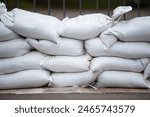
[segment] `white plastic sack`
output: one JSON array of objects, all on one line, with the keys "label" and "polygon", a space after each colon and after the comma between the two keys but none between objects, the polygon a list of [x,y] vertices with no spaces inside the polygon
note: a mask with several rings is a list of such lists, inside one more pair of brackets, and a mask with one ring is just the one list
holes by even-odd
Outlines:
[{"label": "white plastic sack", "polygon": [[[150,42],[150,29],[149,31],[150,23],[150,16],[145,16],[147,17],[139,17],[126,21],[119,22],[119,23],[109,29],[105,32],[100,37],[104,42],[105,43],[110,42],[108,46],[109,47],[111,47],[117,40],[118,39],[122,41],[139,41],[143,42],[147,41]],[[111,41],[113,40],[113,42]],[[112,38],[113,36],[113,39]]]},{"label": "white plastic sack", "polygon": [[111,19],[109,16],[99,13],[83,15],[77,16],[79,17],[71,18],[66,18],[63,20],[62,21],[60,25],[59,32],[60,35],[66,37],[73,38],[81,40],[85,40],[97,37],[99,34],[108,28],[110,28],[115,22],[114,20],[119,17],[125,13],[126,13],[132,10],[132,8],[128,6],[121,6],[117,8],[114,11],[113,17]]},{"label": "white plastic sack", "polygon": [[28,71],[23,71],[12,74],[4,75],[0,75],[0,89],[7,89],[22,88],[40,87],[41,87],[49,83],[50,86],[51,81],[50,77],[50,73],[48,71],[40,70],[26,70]]},{"label": "white plastic sack", "polygon": [[19,38],[19,35],[18,35],[14,32],[6,27],[3,23],[0,22],[0,41],[4,41],[14,39]]},{"label": "white plastic sack", "polygon": [[[58,27],[60,23],[60,20],[54,17],[46,15],[38,14],[40,13],[35,13],[23,10],[16,8],[12,10],[13,11],[3,13],[1,16],[1,21],[8,27],[19,34],[25,37],[27,37],[39,39],[43,39],[50,40],[54,42],[57,42],[58,36]],[[3,8],[0,12],[3,10],[5,10],[4,6]],[[0,4],[0,9],[2,6],[2,4]]]},{"label": "white plastic sack", "polygon": [[55,87],[67,87],[71,86],[69,87],[74,86],[84,86],[89,85],[95,81],[98,74],[94,73],[91,71],[86,71],[88,72],[73,73],[53,73],[51,74],[52,80],[52,86]]},{"label": "white plastic sack", "polygon": [[90,61],[92,58],[88,55],[83,55],[81,56],[76,57],[64,56],[50,56],[45,58],[45,59],[39,64],[43,67],[50,70],[50,71],[59,72],[84,72],[89,70],[90,65]]},{"label": "white plastic sack", "polygon": [[27,54],[25,54],[25,55],[13,58],[1,59],[0,60],[0,74],[5,74],[17,72],[26,70],[37,69],[42,69],[41,65],[40,67],[40,62],[46,58],[46,55],[36,52],[31,52]]},{"label": "white plastic sack", "polygon": [[58,55],[67,56],[76,56],[83,55],[85,53],[83,45],[83,41],[81,41],[70,39],[64,38],[60,38],[58,43],[56,44],[50,41],[42,40],[31,39],[27,39],[27,40],[31,46],[35,48],[37,50],[43,53],[52,55],[56,55],[60,56]]},{"label": "white plastic sack", "polygon": [[145,68],[149,62],[149,59],[148,58],[138,59],[127,59],[123,58],[111,57],[100,57],[92,59],[90,69],[95,72],[111,71],[115,70],[116,71],[126,71],[137,72],[141,72],[145,70]]},{"label": "white plastic sack", "polygon": [[145,80],[142,73],[127,72],[117,71],[106,71],[102,73],[99,76],[95,85],[97,87],[122,87],[137,88],[149,88],[150,86],[150,85],[149,81]]},{"label": "white plastic sack", "polygon": [[1,42],[0,43],[0,58],[4,58],[15,57],[23,55],[27,53],[29,53],[32,48],[31,47],[25,40],[20,38],[21,39],[17,39]]},{"label": "white plastic sack", "polygon": [[111,48],[107,48],[102,42],[100,39],[101,38],[96,38],[94,39],[93,39],[85,41],[85,47],[87,51],[91,56],[98,57],[98,56],[100,57],[111,56],[115,57],[132,58],[145,58],[150,57],[150,51],[147,50],[150,50],[150,43],[144,42],[123,42],[119,41],[112,46]]}]

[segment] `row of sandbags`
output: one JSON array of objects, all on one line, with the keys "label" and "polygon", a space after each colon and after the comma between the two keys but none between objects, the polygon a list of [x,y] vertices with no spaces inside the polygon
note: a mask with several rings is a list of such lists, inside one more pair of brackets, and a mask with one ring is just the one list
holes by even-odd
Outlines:
[{"label": "row of sandbags", "polygon": [[[51,16],[41,15],[43,14],[34,13],[19,9],[15,9],[9,12],[8,13],[5,4],[1,3],[0,6],[0,14],[1,18],[0,27],[0,89],[26,88],[32,87],[51,86],[49,87],[64,86],[80,86],[89,84],[95,81],[96,77],[93,79],[94,74],[89,70],[91,57],[85,51],[83,41],[65,38],[60,37],[57,33],[58,26],[60,22],[60,20]],[[33,21],[33,19],[37,19]]]},{"label": "row of sandbags", "polygon": [[99,75],[96,82],[95,86],[98,87],[132,87],[149,88],[150,86],[149,78],[150,76],[150,67],[149,69],[150,63],[149,64],[150,50],[150,42],[149,44],[150,38],[150,32],[148,29],[150,26],[150,17],[148,16],[146,17],[140,17],[136,18],[126,21],[121,21],[115,25],[101,33],[99,37],[100,38],[91,39],[86,41],[85,43],[85,47],[88,53],[94,57],[96,57],[92,60],[91,65],[91,69],[94,69],[94,71],[99,71]]},{"label": "row of sandbags", "polygon": [[[35,87],[48,86],[52,87],[73,86],[78,86],[87,85],[94,82],[96,78],[94,73],[93,72],[89,70],[90,64],[90,60],[93,58],[87,54],[76,56],[72,53],[76,53],[80,52],[80,49],[76,48],[73,49],[76,51],[71,51],[72,49],[70,45],[67,47],[64,46],[64,48],[62,51],[61,48],[63,46],[56,46],[56,44],[52,43],[53,44],[58,48],[56,52],[52,50],[54,53],[54,55],[64,55],[69,54],[71,56],[52,56],[37,51],[28,43],[28,39],[20,37],[18,38],[14,37],[14,39],[3,41],[0,42],[0,89],[4,89],[23,88]],[[8,29],[12,34],[12,38],[15,33]],[[4,28],[8,28],[3,25],[0,28],[0,29]],[[84,50],[83,46],[82,41],[81,45],[83,51]],[[7,37],[9,33],[5,32]],[[51,52],[51,48],[50,51]]]},{"label": "row of sandbags", "polygon": [[[2,23],[0,21],[0,78],[0,89],[26,88],[33,87],[49,86],[51,87],[74,86],[80,86],[89,84],[94,82],[96,78],[95,74],[93,74],[93,72],[89,70],[90,65],[90,61],[92,57],[85,53],[83,42],[84,41],[80,41],[72,39],[61,39],[62,42],[56,44],[50,41],[42,40],[31,39],[20,36],[19,35],[8,28]],[[37,43],[41,42],[41,45],[43,41],[47,42],[43,44],[50,44],[53,46],[48,45],[47,47],[44,45],[43,47],[37,44]],[[46,52],[43,51],[41,52],[36,51],[36,46],[44,49]],[[53,55],[60,55],[58,56],[51,56]],[[48,53],[46,54],[43,53]],[[67,56],[64,55],[69,55]]]},{"label": "row of sandbags", "polygon": [[[0,89],[10,89],[11,88],[41,87],[41,86],[64,87],[64,86],[87,86],[87,85],[93,85],[97,87],[140,87],[140,88],[149,88],[149,81],[148,82],[150,67],[149,67],[150,52],[148,51],[150,47],[149,41],[150,34],[148,30],[145,31],[144,36],[142,32],[144,29],[142,26],[149,26],[149,20],[144,21],[145,25],[137,25],[143,21],[140,17],[138,21],[134,22],[132,20],[124,21],[127,24],[126,27],[133,27],[131,31],[134,31],[131,33],[128,32],[124,34],[132,34],[135,31],[139,36],[139,39],[134,41],[127,41],[131,39],[121,40],[118,35],[122,35],[122,32],[115,33],[111,33],[114,27],[123,23],[118,22],[122,14],[131,11],[131,7],[119,7],[114,10],[112,18],[103,14],[89,14],[73,18],[66,18],[61,21],[54,17],[30,12],[16,8],[9,12],[7,12],[6,6],[2,3],[0,4],[0,18],[1,18],[0,26],[6,29],[0,28]],[[132,23],[129,22],[133,22],[135,26],[139,26],[138,28],[139,30],[135,30],[133,26],[130,26]],[[147,38],[144,40],[141,37],[147,36]]]},{"label": "row of sandbags", "polygon": [[[76,57],[56,56],[55,58],[42,54],[38,52],[33,51],[29,53],[19,57],[3,59],[0,60],[0,89],[15,88],[35,87],[46,86],[56,87],[73,86],[84,86],[92,84],[96,81],[96,85],[95,83],[94,86],[99,87],[129,87],[148,88],[149,86],[149,81],[147,80],[150,76],[150,67],[149,58],[137,59],[129,59],[114,57],[99,57],[92,59],[91,64],[90,66],[88,60],[92,58],[83,56],[81,57]],[[81,58],[84,57],[84,59]],[[74,62],[76,61],[77,63]]]},{"label": "row of sandbags", "polygon": [[150,60],[149,58],[135,59],[130,59],[114,57],[96,57],[98,58],[94,58],[91,62],[91,66],[90,69],[95,72],[98,72],[99,75],[96,82],[95,86],[98,87],[131,87],[136,88],[134,87],[141,88],[145,88],[150,86],[148,79],[150,76],[149,70],[150,70],[149,66],[150,64],[149,62]]},{"label": "row of sandbags", "polygon": [[98,36],[105,30],[109,28],[114,24],[118,22],[118,18],[119,18],[124,14],[132,10],[133,9],[129,6],[125,6],[117,7],[113,12],[113,13],[112,17],[99,13],[89,14],[83,16],[79,16],[74,18],[66,18],[61,21],[58,19],[54,17],[31,12],[16,8],[9,12],[7,12],[7,8],[6,8],[5,4],[1,3],[0,6],[0,13],[1,21],[9,28],[16,32],[18,33],[16,34],[22,35],[22,36],[36,39],[40,39],[52,41],[52,42],[57,43],[59,42],[59,36],[62,35],[60,36],[81,40],[85,40],[97,37]]},{"label": "row of sandbags", "polygon": [[49,77],[50,73],[48,71],[44,70],[41,69],[37,63],[38,61],[39,63],[41,59],[45,57],[44,56],[40,56],[40,54],[34,54],[34,51],[33,53],[34,55],[29,56],[30,51],[31,53],[32,48],[25,39],[14,32],[8,28],[2,23],[0,21],[0,89],[6,89],[21,88],[36,87],[40,87],[45,85],[49,83],[50,82],[50,78]]},{"label": "row of sandbags", "polygon": [[[0,61],[0,73],[1,71],[0,80],[0,89],[15,88],[36,87],[45,86],[43,85],[48,85],[52,87],[76,86],[84,86],[91,84],[96,80],[96,82],[95,86],[98,87],[132,87],[145,88],[149,87],[149,83],[146,79],[150,77],[150,71],[149,73],[150,68],[149,59],[147,58],[139,59],[131,60],[133,59],[128,59],[112,57],[101,57],[95,58],[91,61],[91,65],[89,69],[86,63],[83,69],[83,64],[81,61],[81,65],[77,64],[70,63],[71,61],[75,62],[72,60],[69,61],[70,65],[69,66],[67,61],[64,61],[65,63],[56,60],[53,64],[52,66],[46,62],[47,67],[49,70],[45,70],[45,65],[41,64],[39,64],[41,61],[39,55],[41,55],[40,53],[36,52],[32,52],[28,54],[20,57],[14,58],[9,58],[13,60],[7,61],[8,59],[3,62]],[[72,69],[74,68],[74,74],[72,70],[69,72],[71,73],[65,73],[65,71],[67,65],[67,72],[69,71],[68,68]],[[80,70],[81,70],[82,68],[83,72],[75,72],[75,71]],[[50,68],[52,68],[51,71],[55,71],[56,72],[50,72]],[[61,71],[61,73],[56,71],[57,70]],[[30,54],[34,54],[31,56],[28,56]],[[144,71],[144,74],[140,73]],[[6,70],[8,72],[5,72],[5,68]],[[37,54],[35,57],[34,53],[35,54]],[[13,62],[13,61],[17,61],[18,62]],[[7,63],[9,63],[8,67]],[[23,59],[20,58],[22,57]],[[6,66],[3,65],[5,64]]]}]

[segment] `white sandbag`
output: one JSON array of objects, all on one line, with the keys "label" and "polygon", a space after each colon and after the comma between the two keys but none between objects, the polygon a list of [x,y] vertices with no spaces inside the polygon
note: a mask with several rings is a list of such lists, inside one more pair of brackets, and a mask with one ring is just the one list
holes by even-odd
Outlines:
[{"label": "white sandbag", "polygon": [[83,41],[81,41],[70,39],[64,38],[60,38],[58,43],[56,44],[50,41],[42,40],[31,39],[27,39],[27,40],[32,47],[34,47],[34,48],[42,53],[53,55],[57,55],[60,56],[58,55],[67,56],[76,56],[83,55],[85,53],[83,45]]},{"label": "white sandbag", "polygon": [[[109,47],[113,45],[115,42],[115,40],[120,39],[118,40],[125,41],[137,41],[146,42],[144,41],[150,42],[150,29],[149,31],[150,23],[150,16],[145,16],[147,17],[139,17],[126,21],[119,22],[119,23],[109,29],[105,33],[105,35],[101,35],[100,38],[103,39],[104,43],[106,43],[111,40],[112,42],[112,39],[114,42],[109,43]],[[111,38],[113,37],[113,39]]]},{"label": "white sandbag", "polygon": [[0,75],[3,74],[5,74],[17,72],[26,70],[37,69],[42,69],[41,65],[40,67],[40,62],[47,57],[45,56],[47,55],[42,54],[38,52],[31,52],[27,54],[25,54],[25,55],[13,58],[0,59]]},{"label": "white sandbag", "polygon": [[100,39],[101,38],[97,38],[93,39],[85,41],[85,47],[88,53],[92,56],[96,57],[100,56],[98,57],[111,56],[115,57],[132,58],[145,58],[150,57],[150,51],[146,51],[149,50],[150,50],[150,43],[144,42],[123,42],[119,41],[112,46],[111,48],[107,48],[102,42]]},{"label": "white sandbag", "polygon": [[4,41],[14,39],[19,38],[19,35],[18,35],[14,32],[6,27],[3,23],[0,22],[0,41]]},{"label": "white sandbag", "polygon": [[73,73],[53,73],[51,74],[52,80],[52,86],[55,87],[62,87],[77,86],[82,86],[89,85],[95,81],[98,74],[94,73],[91,71],[86,71],[88,72]]},{"label": "white sandbag", "polygon": [[0,89],[7,89],[22,88],[40,87],[41,87],[49,83],[50,86],[51,81],[50,77],[50,73],[48,71],[40,70],[26,70],[28,71],[23,71],[12,74],[4,75],[0,75]]},{"label": "white sandbag", "polygon": [[[57,32],[60,21],[60,20],[54,17],[46,15],[38,14],[40,13],[35,13],[23,10],[16,8],[12,10],[13,11],[3,13],[1,16],[1,21],[8,27],[19,34],[25,37],[27,37],[39,39],[43,39],[50,40],[54,42],[57,42],[58,36],[59,36]],[[4,9],[6,8],[2,9],[0,10],[6,10]],[[0,6],[1,8],[1,3]]]},{"label": "white sandbag", "polygon": [[150,62],[149,62],[144,71],[144,77],[145,79],[150,78]]},{"label": "white sandbag", "polygon": [[97,37],[99,34],[108,28],[112,26],[115,22],[114,20],[119,17],[123,14],[128,12],[132,10],[132,8],[127,6],[120,6],[114,10],[114,13],[111,19],[109,16],[99,13],[83,15],[77,16],[79,17],[71,18],[66,17],[68,18],[63,19],[60,25],[59,32],[60,35],[66,37],[73,38],[81,40],[85,40]]},{"label": "white sandbag", "polygon": [[92,58],[88,55],[83,55],[81,56],[76,57],[66,56],[50,56],[45,58],[45,59],[39,64],[43,67],[50,70],[50,71],[59,72],[84,72],[89,70],[90,65],[90,61]]},{"label": "white sandbag", "polygon": [[145,68],[149,62],[149,59],[148,58],[138,59],[127,59],[123,58],[111,57],[100,57],[92,59],[90,69],[95,72],[111,71],[126,71],[137,72],[141,72],[145,70]]},{"label": "white sandbag", "polygon": [[143,74],[141,73],[128,72],[116,71],[106,71],[102,73],[99,76],[95,85],[97,87],[122,87],[137,88],[149,88],[150,86],[150,85],[149,81],[145,80],[144,79]]},{"label": "white sandbag", "polygon": [[7,9],[5,4],[0,2],[0,18],[1,16],[1,15],[5,13],[6,11],[7,13]]},{"label": "white sandbag", "polygon": [[30,52],[31,48],[32,49],[30,45],[23,39],[19,38],[21,39],[15,39],[7,41],[1,42],[0,43],[0,58],[4,58],[15,57],[23,55],[29,52]]}]

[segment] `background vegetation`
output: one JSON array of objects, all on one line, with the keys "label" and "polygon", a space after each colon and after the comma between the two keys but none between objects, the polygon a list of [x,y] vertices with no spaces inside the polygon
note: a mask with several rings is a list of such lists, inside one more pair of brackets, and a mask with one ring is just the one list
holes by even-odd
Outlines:
[{"label": "background vegetation", "polygon": [[[85,9],[95,9],[96,7],[96,0],[81,0],[83,1],[82,8]],[[19,7],[25,9],[32,9],[33,7],[33,0],[18,0],[20,1],[19,3]],[[69,9],[79,9],[79,0],[66,0],[66,8]],[[51,0],[51,8],[54,9],[62,9],[62,1],[64,0]],[[10,10],[11,9],[17,6],[17,0],[0,0],[1,1],[5,2],[6,1],[7,6]],[[37,8],[47,8],[48,4],[48,0],[37,0]],[[116,6],[123,5],[123,0],[111,0],[111,5],[110,3],[111,9],[114,9]],[[108,5],[108,0],[99,0],[99,8],[102,9],[106,9]],[[137,4],[136,4],[138,0],[126,0],[126,5],[132,5],[133,7],[137,7]],[[150,7],[150,0],[141,0],[141,3],[143,7]]]}]

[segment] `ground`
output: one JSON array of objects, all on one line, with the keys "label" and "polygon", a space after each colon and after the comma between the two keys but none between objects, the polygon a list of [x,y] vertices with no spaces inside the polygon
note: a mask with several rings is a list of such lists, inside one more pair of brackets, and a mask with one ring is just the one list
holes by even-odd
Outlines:
[{"label": "ground", "polygon": [[26,89],[8,90],[0,90],[0,99],[3,100],[11,100],[22,99],[27,100],[25,99],[32,100],[75,100],[99,100],[103,99],[108,100],[106,99],[121,100],[149,100],[150,98],[150,89],[134,89],[116,88],[97,88],[99,89],[87,88],[69,87],[65,87],[67,88],[38,88]]}]

